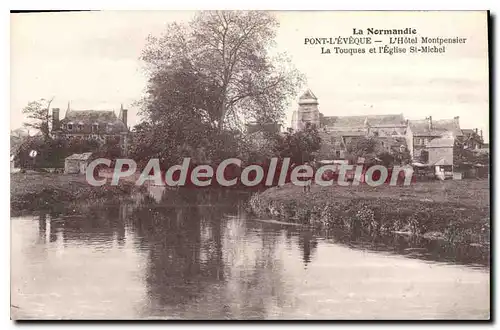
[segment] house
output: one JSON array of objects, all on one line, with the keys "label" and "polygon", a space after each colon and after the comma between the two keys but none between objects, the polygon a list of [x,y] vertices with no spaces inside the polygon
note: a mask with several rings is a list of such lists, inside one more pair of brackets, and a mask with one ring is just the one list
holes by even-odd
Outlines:
[{"label": "house", "polygon": [[65,137],[69,139],[79,139],[94,140],[101,144],[109,143],[114,144],[119,144],[123,154],[125,155],[128,148],[129,130],[127,124],[127,112],[129,111],[121,106],[119,116],[116,115],[114,111],[90,110],[74,110],[69,108],[69,104],[64,118],[60,120],[60,109],[56,108],[52,109],[52,135],[60,137]]},{"label": "house", "polygon": [[462,129],[463,136],[460,138],[460,142],[463,143],[465,149],[474,150],[476,150],[481,149],[484,143],[482,129],[479,133],[477,128],[473,129]]},{"label": "house", "polygon": [[437,177],[448,178],[453,178],[453,150],[455,139],[451,137],[444,137],[440,138],[433,139],[428,143],[426,145],[426,149],[428,152],[428,160],[427,164],[432,166]]},{"label": "house", "polygon": [[454,117],[453,119],[433,120],[431,115],[423,120],[409,120],[408,123],[405,136],[407,141],[407,146],[414,161],[424,163],[428,163],[428,155],[429,151],[427,147],[432,140],[443,137],[448,137],[452,139],[462,138],[463,134],[459,122],[459,117]]},{"label": "house", "polygon": [[66,158],[65,157],[65,162],[64,173],[67,174],[85,174],[87,169],[87,167],[91,160],[92,155],[91,151],[87,153],[78,154],[74,154]]}]

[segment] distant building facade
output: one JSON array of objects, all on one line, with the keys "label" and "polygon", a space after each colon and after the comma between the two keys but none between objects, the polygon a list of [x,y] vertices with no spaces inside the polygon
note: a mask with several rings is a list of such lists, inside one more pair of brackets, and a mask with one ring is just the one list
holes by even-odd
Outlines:
[{"label": "distant building facade", "polygon": [[422,120],[412,120],[408,121],[407,131],[406,132],[407,144],[413,159],[423,163],[429,163],[428,157],[430,144],[434,139],[443,138],[460,139],[463,135],[460,125],[458,116],[452,119],[434,120],[430,116]]},{"label": "distant building facade", "polygon": [[320,113],[318,99],[311,90],[307,90],[299,99],[299,105],[297,110],[293,112],[292,121],[292,130],[302,130],[308,123],[314,125],[318,128],[323,142],[319,153],[322,158],[339,159],[343,159],[346,155],[346,146],[358,139],[364,137],[376,137],[379,141],[380,147],[388,152],[406,147],[405,133],[407,124],[402,114],[378,115],[342,116],[325,116]]},{"label": "distant building facade", "polygon": [[292,130],[301,130],[309,123],[318,127],[322,141],[320,153],[323,158],[340,159],[345,158],[347,145],[362,137],[370,137],[376,139],[378,151],[394,152],[408,150],[414,161],[430,165],[437,163],[447,166],[453,165],[453,144],[458,140],[466,144],[468,148],[479,149],[483,146],[482,135],[476,130],[461,130],[458,116],[451,119],[433,120],[431,116],[421,120],[405,120],[403,114],[395,114],[348,116],[324,116],[320,113],[318,100],[312,91],[308,90],[299,99],[299,105],[292,118]]},{"label": "distant building facade", "polygon": [[121,107],[118,117],[114,111],[90,110],[76,110],[70,109],[69,105],[64,118],[60,119],[60,109],[56,108],[52,109],[52,133],[54,136],[65,137],[69,139],[79,139],[94,140],[101,144],[116,144],[120,146],[123,154],[126,154],[129,138],[129,130],[127,124],[127,120],[128,110]]}]

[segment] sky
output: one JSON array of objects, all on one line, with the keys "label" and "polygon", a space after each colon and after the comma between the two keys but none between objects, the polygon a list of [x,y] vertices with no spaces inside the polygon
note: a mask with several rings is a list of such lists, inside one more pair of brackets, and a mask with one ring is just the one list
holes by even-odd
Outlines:
[{"label": "sky", "polygon": [[[479,128],[488,142],[489,130],[487,17],[485,12],[367,12],[287,11],[274,13],[280,22],[274,52],[286,52],[291,58],[294,65],[306,76],[307,83],[302,90],[310,88],[318,98],[320,111],[325,115],[403,114],[408,119],[422,119],[430,115],[434,119],[460,117],[461,128]],[[20,127],[25,120],[21,111],[29,101],[55,97],[51,107],[60,107],[63,116],[69,102],[72,109],[119,110],[121,103],[129,110],[129,125],[139,122],[138,111],[132,104],[144,94],[146,79],[139,57],[149,34],[160,36],[168,23],[189,21],[195,12],[139,11],[106,11],[102,12],[11,14],[11,130]],[[365,54],[353,55],[341,54],[321,55],[320,46],[305,45],[305,38],[352,36],[352,28],[401,29],[406,27],[415,28],[419,36],[468,38],[465,44],[448,45],[445,54],[394,55],[380,54]],[[285,122],[289,127],[292,113],[297,107],[298,92],[296,100],[291,100]],[[387,36],[378,39],[388,40]]]}]

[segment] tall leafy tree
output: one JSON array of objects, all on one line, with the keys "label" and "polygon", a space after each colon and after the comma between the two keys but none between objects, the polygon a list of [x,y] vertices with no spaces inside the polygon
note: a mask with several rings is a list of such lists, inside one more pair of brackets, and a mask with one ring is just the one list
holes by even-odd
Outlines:
[{"label": "tall leafy tree", "polygon": [[279,153],[281,157],[289,157],[292,163],[299,164],[314,160],[315,157],[321,146],[321,138],[317,129],[314,125],[307,124],[303,130],[285,134],[278,146]]},{"label": "tall leafy tree", "polygon": [[278,23],[272,14],[259,11],[238,12],[228,11],[206,11],[199,14],[187,25],[172,24],[168,26],[164,35],[158,38],[150,37],[142,56],[150,78],[149,83],[148,96],[145,100],[144,113],[152,120],[168,120],[169,116],[180,111],[193,118],[220,130],[226,127],[238,127],[244,119],[279,121],[283,117],[289,98],[295,95],[303,79],[302,75],[292,66],[288,58],[283,53],[272,56],[270,50],[273,45]]}]

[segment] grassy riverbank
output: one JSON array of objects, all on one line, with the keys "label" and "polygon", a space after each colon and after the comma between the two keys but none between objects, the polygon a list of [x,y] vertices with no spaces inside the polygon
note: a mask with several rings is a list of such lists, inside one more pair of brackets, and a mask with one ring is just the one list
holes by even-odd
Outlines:
[{"label": "grassy riverbank", "polygon": [[340,187],[335,185],[330,187],[313,186],[310,192],[304,193],[301,187],[289,185],[279,188],[275,187],[253,195],[249,203],[251,211],[260,217],[269,216],[285,221],[302,223],[320,227],[341,228],[352,231],[363,231],[372,233],[392,231],[445,239],[451,242],[461,242],[489,244],[490,213],[489,204],[489,182],[485,180],[463,180],[459,181],[440,181],[416,183],[409,186],[387,186],[371,187],[367,185]]},{"label": "grassy riverbank", "polygon": [[46,209],[54,206],[63,204],[68,205],[77,204],[80,202],[98,202],[130,194],[134,186],[133,182],[122,181],[116,186],[112,186],[108,184],[98,187],[91,186],[86,180],[84,175],[71,175],[29,172],[31,173],[17,173],[11,174],[11,180],[10,184],[11,192],[11,210],[16,211],[25,210]]}]

